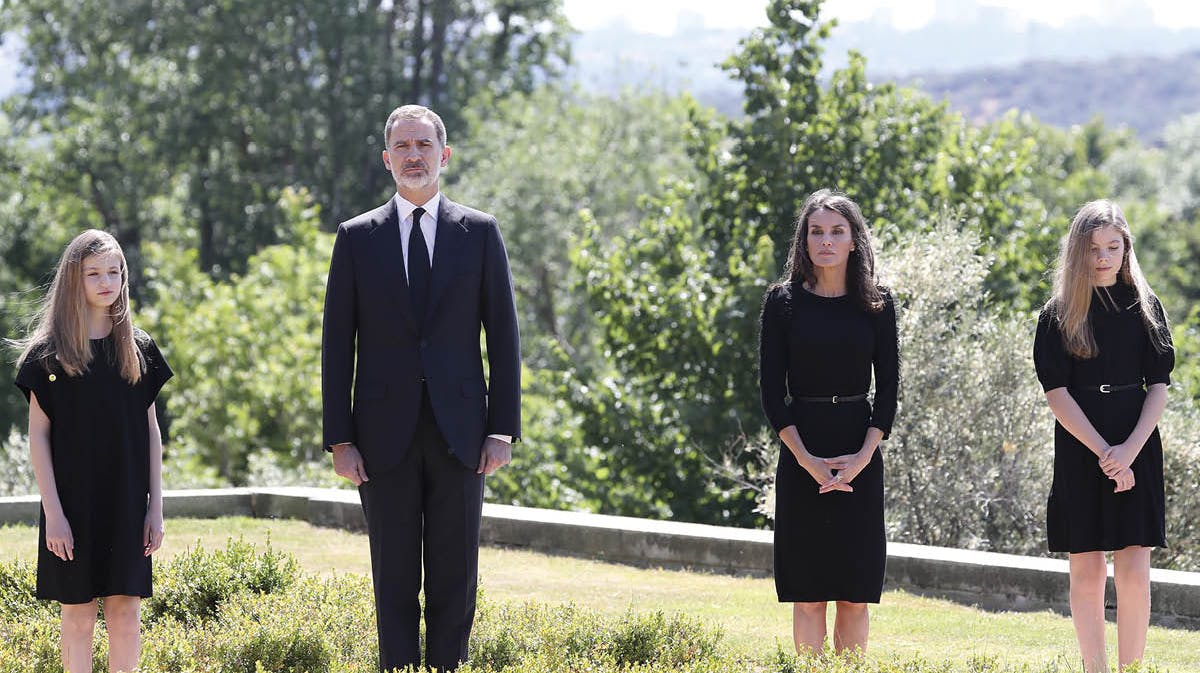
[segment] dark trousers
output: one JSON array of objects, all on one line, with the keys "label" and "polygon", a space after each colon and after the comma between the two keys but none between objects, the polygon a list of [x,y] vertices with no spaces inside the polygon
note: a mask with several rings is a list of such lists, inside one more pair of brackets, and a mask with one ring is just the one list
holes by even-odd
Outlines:
[{"label": "dark trousers", "polygon": [[421,665],[419,638],[420,608],[418,600],[424,560],[426,642],[425,665],[443,671],[453,671],[466,659],[469,634],[474,620],[478,573],[478,550],[484,478],[453,456],[436,424],[427,393],[423,397],[416,433],[403,463],[380,474],[371,473],[359,489],[369,535],[376,606],[381,671]]}]

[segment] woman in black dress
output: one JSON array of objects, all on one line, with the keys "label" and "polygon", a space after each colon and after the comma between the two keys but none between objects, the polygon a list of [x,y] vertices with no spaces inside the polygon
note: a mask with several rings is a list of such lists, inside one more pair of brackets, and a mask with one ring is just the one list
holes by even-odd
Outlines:
[{"label": "woman in black dress", "polygon": [[1046,508],[1049,550],[1069,553],[1071,612],[1086,672],[1108,671],[1104,629],[1105,551],[1113,551],[1117,597],[1118,655],[1121,669],[1143,656],[1150,612],[1150,548],[1166,545],[1162,445],[1156,425],[1164,409],[1174,355],[1164,310],[1148,285],[1134,254],[1129,227],[1120,208],[1107,199],[1085,204],[1076,215],[1063,242],[1052,297],[1040,314],[1034,348],[1035,367],[1056,422],[1054,476]]},{"label": "woman in black dress", "polygon": [[[793,636],[797,652],[821,650],[825,642],[827,601],[837,601],[833,643],[837,650],[866,649],[869,629],[867,604],[880,602],[886,555],[883,509],[883,461],[877,446],[890,432],[897,403],[899,371],[896,317],[893,297],[875,281],[873,254],[865,221],[857,205],[841,193],[821,189],[806,200],[798,220],[784,276],[767,291],[761,315],[760,388],[765,416],[784,443],[777,468],[774,551],[777,599],[793,603]],[[866,399],[874,372],[874,406]]]},{"label": "woman in black dress", "polygon": [[151,556],[163,540],[161,484],[161,439],[155,415],[155,397],[172,372],[150,338],[131,326],[126,260],[113,236],[93,229],[77,236],[64,252],[33,335],[26,340],[15,382],[29,400],[29,437],[32,462],[42,500],[36,594],[39,598],[61,602],[61,655],[64,669],[76,673],[91,673],[93,631],[101,597],[109,640],[110,671],[133,671],[138,665],[140,646],[139,598],[151,596]]}]

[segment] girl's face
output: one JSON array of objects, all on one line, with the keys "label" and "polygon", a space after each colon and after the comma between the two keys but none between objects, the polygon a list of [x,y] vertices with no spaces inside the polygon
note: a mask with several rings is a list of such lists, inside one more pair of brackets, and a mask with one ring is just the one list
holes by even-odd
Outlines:
[{"label": "girl's face", "polygon": [[1117,227],[1110,225],[1094,229],[1091,235],[1090,250],[1090,256],[1093,286],[1111,286],[1116,282],[1118,274],[1122,266],[1125,253],[1125,244],[1123,235]]},{"label": "girl's face", "polygon": [[86,300],[89,307],[96,309],[107,309],[119,298],[123,283],[123,277],[121,256],[114,252],[90,255],[84,258],[82,262],[83,283]]},{"label": "girl's face", "polygon": [[814,266],[829,269],[846,266],[850,252],[854,249],[851,225],[841,214],[831,210],[821,209],[812,213],[808,218],[807,231],[807,252]]}]

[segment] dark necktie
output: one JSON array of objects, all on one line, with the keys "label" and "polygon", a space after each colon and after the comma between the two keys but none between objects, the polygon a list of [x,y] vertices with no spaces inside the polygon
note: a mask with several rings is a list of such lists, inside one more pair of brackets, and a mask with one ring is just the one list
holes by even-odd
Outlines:
[{"label": "dark necktie", "polygon": [[416,208],[412,215],[412,225],[408,242],[408,277],[410,297],[414,315],[419,323],[423,320],[427,305],[429,291],[430,263],[427,245],[421,227],[421,218],[425,212],[422,208]]}]

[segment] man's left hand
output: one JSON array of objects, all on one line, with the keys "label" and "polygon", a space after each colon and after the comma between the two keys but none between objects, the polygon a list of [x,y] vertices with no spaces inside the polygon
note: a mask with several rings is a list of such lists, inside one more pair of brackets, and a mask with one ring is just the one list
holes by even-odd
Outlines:
[{"label": "man's left hand", "polygon": [[482,447],[477,474],[490,475],[511,461],[511,443],[492,437],[487,437]]}]

